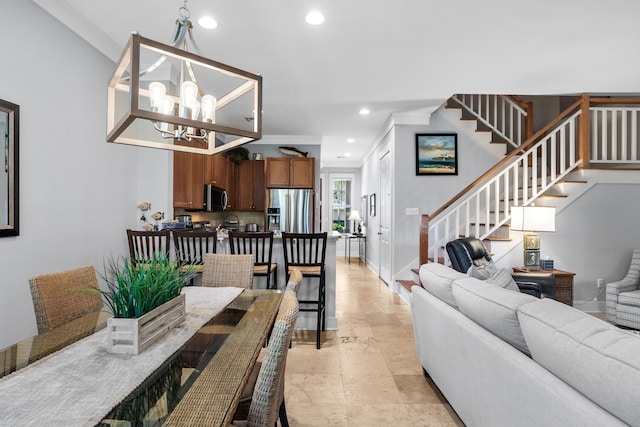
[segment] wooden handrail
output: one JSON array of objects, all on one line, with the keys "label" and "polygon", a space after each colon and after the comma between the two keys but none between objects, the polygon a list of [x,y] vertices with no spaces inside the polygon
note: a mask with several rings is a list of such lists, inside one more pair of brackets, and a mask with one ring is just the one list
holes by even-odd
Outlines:
[{"label": "wooden handrail", "polygon": [[509,154],[484,174],[466,187],[432,214],[428,215],[429,218],[434,218],[443,212],[466,194],[470,190],[489,177],[512,159],[533,146],[538,142],[540,137],[544,135],[549,131],[557,124],[572,113],[583,104],[583,99],[581,98],[575,102],[554,119],[524,142],[520,147]]}]

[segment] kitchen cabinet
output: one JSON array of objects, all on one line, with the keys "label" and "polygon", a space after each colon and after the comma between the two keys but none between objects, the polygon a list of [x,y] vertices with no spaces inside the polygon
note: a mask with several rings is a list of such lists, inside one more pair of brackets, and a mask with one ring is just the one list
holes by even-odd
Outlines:
[{"label": "kitchen cabinet", "polygon": [[173,206],[186,209],[203,209],[204,205],[204,156],[199,154],[180,152],[174,152],[173,191]]},{"label": "kitchen cabinet", "polygon": [[277,158],[266,158],[266,164],[265,179],[267,188],[300,188],[313,189],[315,181],[315,159],[298,157],[289,158],[285,157]]},{"label": "kitchen cabinet", "polygon": [[264,160],[241,160],[236,167],[236,205],[235,210],[248,211],[265,211],[265,183]]},{"label": "kitchen cabinet", "polygon": [[235,163],[223,154],[218,154],[211,156],[205,156],[204,171],[204,184],[213,184],[226,190],[228,198],[227,205],[227,209],[234,209],[236,201],[235,198]]}]

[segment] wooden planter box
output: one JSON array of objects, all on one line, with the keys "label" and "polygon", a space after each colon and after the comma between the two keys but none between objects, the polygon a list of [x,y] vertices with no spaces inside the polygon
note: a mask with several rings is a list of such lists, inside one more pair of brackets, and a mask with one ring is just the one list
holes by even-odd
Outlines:
[{"label": "wooden planter box", "polygon": [[138,318],[108,318],[108,352],[116,354],[138,354],[143,351],[157,341],[168,332],[171,328],[175,327],[184,321],[186,309],[185,304],[185,295],[181,295]]}]

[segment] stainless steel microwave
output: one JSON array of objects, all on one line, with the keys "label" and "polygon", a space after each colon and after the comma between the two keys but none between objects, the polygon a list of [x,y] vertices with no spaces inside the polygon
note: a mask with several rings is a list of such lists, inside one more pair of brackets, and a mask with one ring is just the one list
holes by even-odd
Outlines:
[{"label": "stainless steel microwave", "polygon": [[204,198],[204,205],[205,211],[215,212],[224,211],[227,206],[227,192],[223,188],[215,186],[210,184],[206,184],[204,190],[205,191]]}]

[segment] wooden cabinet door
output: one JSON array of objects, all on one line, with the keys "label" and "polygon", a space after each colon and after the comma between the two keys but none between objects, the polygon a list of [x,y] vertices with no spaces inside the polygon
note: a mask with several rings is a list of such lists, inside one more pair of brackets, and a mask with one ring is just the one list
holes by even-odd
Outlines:
[{"label": "wooden cabinet door", "polygon": [[225,184],[224,188],[226,189],[228,198],[227,205],[228,210],[236,209],[237,201],[237,191],[236,168],[236,164],[232,160],[225,156],[225,169],[226,167],[225,176]]},{"label": "wooden cabinet door", "polygon": [[289,177],[289,188],[298,188],[313,189],[315,181],[315,158],[290,158]]},{"label": "wooden cabinet door", "polygon": [[180,152],[174,152],[173,195],[173,206],[188,209],[202,209],[204,205],[204,155]]},{"label": "wooden cabinet door", "polygon": [[227,165],[226,156],[220,154],[210,156],[206,156],[205,162],[204,181],[207,184],[211,184],[227,189],[225,185],[227,184]]},{"label": "wooden cabinet door", "polygon": [[237,165],[237,190],[236,195],[237,197],[235,210],[254,210],[263,211],[265,206],[264,175],[264,161],[260,160],[242,160]]},{"label": "wooden cabinet door", "polygon": [[289,170],[290,166],[289,159],[284,157],[280,158],[266,158],[266,173],[265,179],[267,188],[289,188]]},{"label": "wooden cabinet door", "polygon": [[252,161],[253,165],[253,180],[254,192],[253,190],[254,198],[253,204],[254,206],[254,210],[259,211],[265,211],[265,171],[264,160],[258,160],[256,161]]}]

